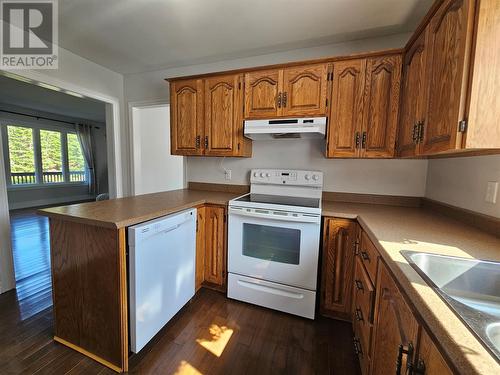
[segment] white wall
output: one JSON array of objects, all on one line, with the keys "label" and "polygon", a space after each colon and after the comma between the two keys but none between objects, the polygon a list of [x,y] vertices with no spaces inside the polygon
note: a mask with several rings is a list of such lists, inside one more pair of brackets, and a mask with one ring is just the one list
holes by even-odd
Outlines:
[{"label": "white wall", "polygon": [[455,206],[471,210],[488,215],[500,218],[500,195],[497,199],[496,204],[489,203],[484,201],[488,181],[498,181],[500,184],[500,155],[485,156],[465,157],[445,159],[434,159],[429,161],[426,192],[425,196],[431,199],[437,200]]},{"label": "white wall", "polygon": [[160,105],[156,106],[133,108],[133,174],[134,194],[137,195],[180,189],[184,187],[184,158],[181,156],[174,156],[170,154],[170,105]]},{"label": "white wall", "polygon": [[[270,141],[253,141],[253,158],[215,158],[189,157],[187,167],[189,181],[217,183],[249,184],[249,171],[253,168],[275,168],[320,170],[324,172],[324,191],[366,193],[388,195],[423,196],[425,191],[426,168],[427,162],[420,160],[367,160],[345,159],[328,159],[324,158],[325,140],[272,140]],[[222,167],[231,170],[232,177],[231,181],[225,180]]]}]

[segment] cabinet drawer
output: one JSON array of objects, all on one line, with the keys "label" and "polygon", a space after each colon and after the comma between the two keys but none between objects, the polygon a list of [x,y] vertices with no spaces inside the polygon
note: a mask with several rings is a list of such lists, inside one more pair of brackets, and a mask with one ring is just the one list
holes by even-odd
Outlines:
[{"label": "cabinet drawer", "polygon": [[378,252],[376,248],[371,241],[365,232],[363,230],[362,234],[361,243],[359,254],[359,256],[366,269],[371,280],[372,284],[374,284],[376,279],[377,267],[379,256]]},{"label": "cabinet drawer", "polygon": [[366,349],[369,349],[370,345],[373,319],[373,310],[375,290],[365,270],[361,260],[357,258],[355,263],[354,286],[353,315],[353,324],[357,326],[360,335]]}]

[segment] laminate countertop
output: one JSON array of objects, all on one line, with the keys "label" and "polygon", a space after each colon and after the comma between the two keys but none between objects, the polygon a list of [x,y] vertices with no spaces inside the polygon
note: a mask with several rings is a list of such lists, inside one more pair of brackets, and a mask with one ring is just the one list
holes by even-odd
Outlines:
[{"label": "laminate countertop", "polygon": [[203,204],[210,204],[227,205],[228,201],[243,194],[212,191],[182,189],[173,191],[141,195],[96,202],[90,202],[43,209],[39,210],[39,214],[57,219],[110,228],[123,228]]},{"label": "laminate countertop", "polygon": [[327,216],[356,219],[379,250],[381,256],[429,328],[430,332],[440,344],[462,374],[500,374],[500,365],[432,288],[422,279],[401,254],[400,250],[408,250],[469,258],[495,260],[500,262],[500,237],[492,235],[431,210],[420,208],[401,207],[378,205],[328,202],[324,201],[322,215]]},{"label": "laminate countertop", "polygon": [[[500,374],[500,365],[475,337],[447,305],[407,262],[399,251],[407,250],[465,257],[500,261],[500,236],[495,236],[431,210],[421,208],[323,201],[323,216],[356,219],[376,246],[384,260],[435,338],[441,345],[448,356],[464,374]],[[229,200],[242,194],[186,189],[98,202],[85,203],[39,210],[39,213],[53,218],[112,228],[122,228],[202,204],[215,204],[226,205]]]}]

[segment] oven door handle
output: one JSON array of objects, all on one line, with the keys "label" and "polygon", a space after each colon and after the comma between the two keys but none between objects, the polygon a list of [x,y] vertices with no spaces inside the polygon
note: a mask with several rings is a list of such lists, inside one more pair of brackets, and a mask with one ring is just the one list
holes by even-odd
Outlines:
[{"label": "oven door handle", "polygon": [[229,207],[229,215],[236,215],[246,217],[262,218],[265,219],[281,221],[292,222],[311,223],[320,224],[321,216],[319,215],[297,214],[298,216],[281,215],[273,213],[278,211],[268,210],[264,210],[269,213],[263,213],[252,211],[246,211],[242,208]]}]

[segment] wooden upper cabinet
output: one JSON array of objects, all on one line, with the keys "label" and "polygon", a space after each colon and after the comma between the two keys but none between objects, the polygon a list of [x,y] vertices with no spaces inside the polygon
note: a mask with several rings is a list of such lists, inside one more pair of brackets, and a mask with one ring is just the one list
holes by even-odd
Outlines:
[{"label": "wooden upper cabinet", "polygon": [[281,115],[289,117],[298,116],[314,116],[326,114],[327,84],[328,64],[317,64],[306,66],[291,67],[283,70],[283,83],[281,97],[282,110]]},{"label": "wooden upper cabinet", "polygon": [[279,114],[278,102],[278,95],[281,90],[281,83],[282,71],[277,69],[273,70],[255,71],[254,72],[245,73],[245,118],[270,118],[277,117]]},{"label": "wooden upper cabinet", "polygon": [[205,127],[205,137],[204,141],[205,155],[214,155],[221,156],[226,155],[231,156],[240,148],[242,140],[239,138],[238,129],[242,127],[242,95],[241,84],[242,77],[239,75],[229,75],[225,76],[217,76],[205,79],[204,83],[205,103],[205,115],[204,119]]},{"label": "wooden upper cabinet", "polygon": [[395,373],[398,365],[398,359],[400,359],[401,375],[406,373],[407,364],[413,364],[418,336],[419,326],[412,312],[408,306],[386,267],[383,263],[380,263],[378,271],[376,304],[375,317],[375,326],[374,337],[372,342],[374,346],[372,358],[372,375],[383,375]]},{"label": "wooden upper cabinet", "polygon": [[414,366],[418,372],[425,368],[425,372],[419,372],[428,375],[452,375],[453,373],[435,344],[431,339],[425,329],[421,329],[421,333],[418,348],[418,354],[416,362]]},{"label": "wooden upper cabinet", "polygon": [[205,269],[204,280],[218,286],[225,286],[226,274],[225,240],[226,236],[225,227],[225,208],[217,206],[205,206]]},{"label": "wooden upper cabinet", "polygon": [[359,156],[363,118],[363,105],[365,80],[366,60],[363,59],[350,60],[333,63],[333,82],[329,121],[327,151],[327,157],[354,157]]},{"label": "wooden upper cabinet", "polygon": [[[459,122],[464,119],[464,112],[467,86],[468,60],[472,35],[474,0],[445,0],[434,15],[429,24],[429,36],[430,56],[428,64],[429,74],[429,97],[426,123],[424,127],[423,142],[421,146],[423,154],[429,154],[461,148],[462,135],[459,131]],[[491,78],[500,72],[492,73]],[[492,44],[490,48],[495,48]]]},{"label": "wooden upper cabinet", "polygon": [[322,279],[321,310],[323,314],[347,320],[350,320],[351,314],[352,289],[355,246],[358,234],[358,227],[356,221],[346,219],[326,218],[324,224],[324,235],[322,265]]},{"label": "wooden upper cabinet", "polygon": [[389,158],[394,156],[399,107],[399,100],[401,77],[401,55],[392,55],[383,57],[369,58],[367,61],[365,91],[365,96],[364,127],[361,139],[362,156],[366,157],[381,158]]},{"label": "wooden upper cabinet", "polygon": [[191,80],[182,80],[172,82],[170,86],[171,114],[171,153],[177,155],[200,155],[204,152],[200,144],[204,134],[203,123],[203,87],[201,78]]},{"label": "wooden upper cabinet", "polygon": [[404,57],[401,108],[399,125],[398,148],[398,152],[399,156],[414,156],[418,154],[419,137],[422,131],[426,120],[427,92],[427,67],[428,29],[427,27],[411,45]]},{"label": "wooden upper cabinet", "polygon": [[328,64],[314,64],[303,66],[297,66],[281,69],[254,71],[245,74],[245,119],[251,119],[285,117],[298,117],[326,115],[326,106],[328,79]]}]

